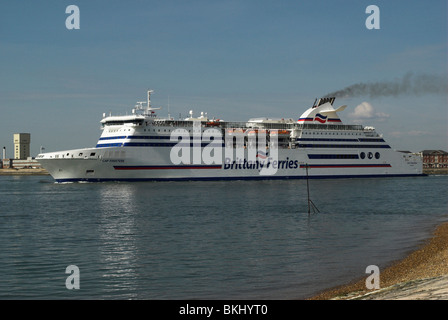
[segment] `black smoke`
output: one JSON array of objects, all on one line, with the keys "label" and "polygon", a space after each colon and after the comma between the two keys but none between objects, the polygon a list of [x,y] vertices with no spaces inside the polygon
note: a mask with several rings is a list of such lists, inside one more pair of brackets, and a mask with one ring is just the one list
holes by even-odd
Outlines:
[{"label": "black smoke", "polygon": [[324,97],[349,98],[363,96],[368,96],[371,98],[392,96],[409,95],[438,94],[444,94],[448,93],[448,84],[447,77],[443,75],[420,74],[416,75],[412,73],[408,73],[400,79],[396,79],[391,81],[371,82],[362,82],[351,85],[343,89],[326,94]]}]

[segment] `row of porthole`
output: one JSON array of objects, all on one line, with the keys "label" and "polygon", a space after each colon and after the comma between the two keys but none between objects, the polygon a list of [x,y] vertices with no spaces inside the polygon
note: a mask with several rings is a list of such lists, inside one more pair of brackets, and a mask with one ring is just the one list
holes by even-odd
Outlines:
[{"label": "row of porthole", "polygon": [[[380,157],[380,153],[378,152],[377,151],[374,155],[372,152],[368,152],[367,155],[368,159],[373,159],[371,158],[375,157],[375,159],[379,159]],[[361,159],[365,159],[366,157],[366,153],[361,151],[360,156]]]}]

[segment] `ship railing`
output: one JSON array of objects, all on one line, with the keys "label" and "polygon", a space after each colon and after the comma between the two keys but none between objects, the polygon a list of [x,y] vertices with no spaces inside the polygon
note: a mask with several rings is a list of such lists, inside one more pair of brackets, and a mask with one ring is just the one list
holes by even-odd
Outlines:
[{"label": "ship railing", "polygon": [[[364,129],[362,125],[355,125],[333,124],[320,124],[298,123],[265,123],[243,122],[230,122],[224,121],[219,123],[218,128],[227,129],[238,128],[269,129],[277,129],[281,130],[288,129],[297,129],[301,130],[306,129],[325,130],[346,131],[363,131]],[[180,128],[188,128],[193,126],[193,121],[189,120],[155,120],[151,125],[158,126],[168,126]],[[203,121],[203,124],[206,125],[206,121]]]},{"label": "ship railing", "polygon": [[365,136],[370,137],[378,137],[380,136],[377,132],[373,131],[374,132],[370,131],[364,131]]},{"label": "ship railing", "polygon": [[308,124],[304,123],[306,124],[298,124],[298,129],[306,129],[327,130],[334,130],[339,131],[341,130],[346,131],[350,131],[355,130],[359,131],[363,130],[363,126],[361,125],[353,125],[333,124],[323,124],[325,125],[317,124]]}]

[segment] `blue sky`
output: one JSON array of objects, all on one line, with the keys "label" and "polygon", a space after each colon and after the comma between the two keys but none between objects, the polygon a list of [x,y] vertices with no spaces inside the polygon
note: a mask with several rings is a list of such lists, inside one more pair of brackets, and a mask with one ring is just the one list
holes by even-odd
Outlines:
[{"label": "blue sky", "polygon": [[[447,0],[421,1],[364,1],[360,0],[330,1],[201,0],[197,1],[81,1],[77,0],[29,1],[5,0],[0,5],[0,146],[7,146],[7,156],[13,157],[13,132],[31,132],[33,157],[38,154],[41,144],[49,151],[95,146],[101,132],[99,123],[103,113],[125,114],[139,101],[145,100],[147,88],[153,88],[152,105],[162,107],[160,115],[167,116],[168,110],[176,118],[192,110],[227,120],[244,120],[254,117],[297,118],[313,103],[315,98],[360,82],[394,81],[410,73],[441,77],[447,88]],[[339,115],[344,123],[359,123],[376,127],[393,147],[400,150],[448,149],[447,137],[448,103],[446,90],[438,93],[373,97],[367,95],[336,99],[336,106],[345,104],[349,107]],[[380,8],[380,30],[368,30],[364,24],[368,16],[364,11],[372,3]],[[80,8],[80,30],[67,30],[65,8],[73,4]]]}]

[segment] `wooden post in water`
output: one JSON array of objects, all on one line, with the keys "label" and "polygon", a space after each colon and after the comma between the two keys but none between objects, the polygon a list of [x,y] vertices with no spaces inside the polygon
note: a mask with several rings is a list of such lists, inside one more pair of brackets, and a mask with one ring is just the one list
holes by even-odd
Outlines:
[{"label": "wooden post in water", "polygon": [[308,169],[309,165],[307,163],[305,164],[306,172],[307,189],[308,207],[308,214],[312,213],[311,212],[311,208],[313,208],[313,213],[320,212],[314,204],[310,198],[309,186],[309,182]]}]

